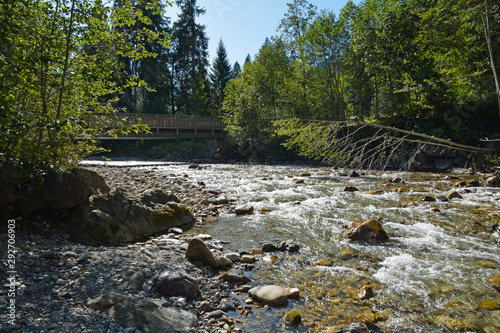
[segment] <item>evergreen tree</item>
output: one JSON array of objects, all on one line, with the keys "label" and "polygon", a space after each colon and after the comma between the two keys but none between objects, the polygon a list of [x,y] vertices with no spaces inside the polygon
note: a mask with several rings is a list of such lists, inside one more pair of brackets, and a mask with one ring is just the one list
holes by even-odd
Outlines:
[{"label": "evergreen tree", "polygon": [[236,61],[234,65],[233,66],[232,72],[231,79],[233,79],[237,78],[241,70],[241,68],[240,64]]},{"label": "evergreen tree", "polygon": [[201,8],[197,6],[196,0],[177,0],[177,4],[181,11],[179,18],[173,25],[173,38],[176,45],[174,56],[175,65],[174,63],[177,113],[197,115],[208,112],[209,100],[206,93],[207,86],[208,48],[208,39],[205,34],[205,26],[196,23],[196,17],[205,13],[205,9]]},{"label": "evergreen tree", "polygon": [[228,59],[226,50],[221,38],[219,43],[217,51],[217,55],[213,62],[212,69],[212,73],[210,74],[210,78],[213,85],[216,101],[216,105],[219,110],[221,109],[224,98],[224,90],[228,82],[230,81],[233,74],[231,66]]},{"label": "evergreen tree", "polygon": [[244,65],[251,63],[252,61],[250,54],[247,54],[247,55],[245,59]]}]

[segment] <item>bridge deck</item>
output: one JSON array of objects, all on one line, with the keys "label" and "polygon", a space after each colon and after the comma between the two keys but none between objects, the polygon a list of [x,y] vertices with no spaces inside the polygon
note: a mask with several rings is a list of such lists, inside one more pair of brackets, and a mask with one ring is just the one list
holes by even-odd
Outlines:
[{"label": "bridge deck", "polygon": [[[176,115],[146,114],[116,113],[98,117],[103,117],[112,124],[115,122],[122,122],[127,121],[133,124],[143,124],[148,126],[152,133],[145,133],[133,134],[125,136],[118,136],[118,139],[164,139],[187,138],[225,138],[224,129],[225,125],[221,118],[211,117],[186,116]],[[113,139],[113,137],[104,135],[99,139]]]}]

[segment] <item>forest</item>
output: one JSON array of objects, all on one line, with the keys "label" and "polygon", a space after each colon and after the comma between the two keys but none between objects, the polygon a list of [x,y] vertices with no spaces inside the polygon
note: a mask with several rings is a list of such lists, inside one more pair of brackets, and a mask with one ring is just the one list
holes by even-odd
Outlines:
[{"label": "forest", "polygon": [[[66,167],[99,150],[97,134],[109,125],[90,116],[117,112],[173,114],[224,117],[229,139],[241,147],[261,146],[283,141],[276,134],[276,121],[294,119],[336,121],[353,120],[384,125],[431,135],[457,142],[476,145],[482,140],[500,134],[500,86],[496,68],[500,66],[500,6],[492,0],[365,0],[359,4],[349,1],[338,14],[328,10],[321,10],[306,0],[292,0],[283,18],[275,18],[279,24],[276,34],[266,39],[256,55],[247,57],[244,64],[230,64],[222,39],[214,59],[210,64],[205,27],[196,21],[206,11],[193,0],[114,0],[111,5],[101,0],[0,0],[0,21],[3,27],[0,37],[0,158],[29,167]],[[126,132],[145,130],[123,122],[116,131]],[[180,13],[175,20],[166,16],[166,8],[176,5]],[[280,122],[281,133],[292,133],[286,127],[290,123]]]}]

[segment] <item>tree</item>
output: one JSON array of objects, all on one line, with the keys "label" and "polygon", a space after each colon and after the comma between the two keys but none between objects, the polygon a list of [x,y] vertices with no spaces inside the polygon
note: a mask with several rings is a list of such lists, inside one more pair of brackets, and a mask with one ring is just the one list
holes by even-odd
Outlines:
[{"label": "tree", "polygon": [[216,58],[214,59],[212,67],[212,73],[210,74],[210,78],[213,86],[216,98],[216,104],[219,110],[222,108],[224,97],[224,90],[226,86],[231,79],[233,74],[231,66],[228,59],[226,49],[221,39],[218,46]]},{"label": "tree", "polygon": [[250,54],[247,54],[246,59],[245,57],[244,65],[251,63],[252,61]]},{"label": "tree", "polygon": [[296,116],[303,117],[309,117],[310,110],[311,106],[308,99],[310,80],[310,64],[306,55],[306,39],[305,35],[307,30],[317,14],[317,7],[309,3],[305,0],[296,0],[287,4],[288,10],[281,22],[277,30],[281,33],[281,37],[288,49],[289,57],[295,60],[296,76],[295,82],[298,82],[299,86],[296,94],[297,98],[295,102],[299,107],[299,112]]},{"label": "tree", "polygon": [[[149,21],[128,2],[121,9],[112,9],[103,5],[100,0],[65,0],[47,1],[21,0],[16,2],[6,1],[0,2],[0,16],[6,33],[1,35],[0,60],[0,75],[3,79],[0,88],[1,121],[0,126],[0,158],[16,164],[41,168],[58,167],[70,167],[88,154],[97,150],[95,139],[104,130],[108,130],[111,124],[99,115],[115,113],[113,105],[126,87],[135,84],[143,84],[138,80],[119,83],[113,78],[119,65],[118,56],[133,58],[147,57],[153,55],[143,49],[134,49],[127,27],[131,27],[139,21]],[[144,38],[158,39],[158,34],[144,30]]]},{"label": "tree", "polygon": [[240,74],[241,68],[240,64],[236,61],[234,65],[233,66],[232,72],[231,79],[235,79]]},{"label": "tree", "polygon": [[178,19],[173,25],[173,37],[175,45],[174,65],[175,76],[177,112],[185,114],[199,115],[208,112],[209,99],[201,97],[206,96],[206,91],[208,84],[207,76],[208,58],[208,40],[205,34],[205,26],[196,23],[196,18],[205,13],[205,9],[201,8],[197,6],[196,0],[177,0],[177,5],[181,11]]}]

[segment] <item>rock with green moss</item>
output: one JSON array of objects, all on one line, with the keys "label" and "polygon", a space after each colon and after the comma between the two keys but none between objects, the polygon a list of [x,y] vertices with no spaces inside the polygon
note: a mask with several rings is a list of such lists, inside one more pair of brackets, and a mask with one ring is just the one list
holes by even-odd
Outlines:
[{"label": "rock with green moss", "polygon": [[293,328],[299,326],[302,322],[302,317],[301,313],[295,310],[292,310],[287,313],[284,318],[285,326]]},{"label": "rock with green moss", "polygon": [[86,205],[82,206],[77,212],[70,228],[70,232],[74,240],[86,244],[97,245],[101,244],[110,245],[116,245],[122,243],[128,243],[142,240],[153,235],[167,232],[172,227],[180,228],[186,230],[192,227],[195,221],[194,217],[188,208],[176,202],[163,202],[165,196],[155,195],[163,201],[152,204],[151,195],[147,199],[148,205],[145,205],[142,197],[137,199],[126,195],[120,188],[105,195],[93,196]]}]

